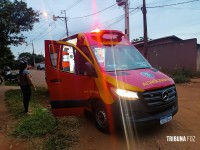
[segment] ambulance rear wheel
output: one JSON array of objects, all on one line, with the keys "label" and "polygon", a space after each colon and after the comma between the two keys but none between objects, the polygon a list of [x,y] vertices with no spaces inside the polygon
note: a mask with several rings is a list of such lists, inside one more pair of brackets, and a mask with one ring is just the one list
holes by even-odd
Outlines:
[{"label": "ambulance rear wheel", "polygon": [[103,104],[102,103],[98,103],[94,111],[96,125],[99,130],[105,133],[109,133],[109,123],[107,113],[105,108]]}]

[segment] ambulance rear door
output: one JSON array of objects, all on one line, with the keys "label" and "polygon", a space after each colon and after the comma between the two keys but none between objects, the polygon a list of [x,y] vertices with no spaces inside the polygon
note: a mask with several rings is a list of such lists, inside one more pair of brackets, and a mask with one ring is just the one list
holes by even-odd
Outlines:
[{"label": "ambulance rear door", "polygon": [[77,115],[81,115],[88,102],[92,97],[94,93],[95,84],[94,77],[88,76],[85,70],[85,63],[92,63],[88,57],[76,46],[70,43],[58,41],[54,41],[46,40],[45,43],[45,54],[46,76],[46,80],[50,96],[50,100],[53,114],[56,116]]}]

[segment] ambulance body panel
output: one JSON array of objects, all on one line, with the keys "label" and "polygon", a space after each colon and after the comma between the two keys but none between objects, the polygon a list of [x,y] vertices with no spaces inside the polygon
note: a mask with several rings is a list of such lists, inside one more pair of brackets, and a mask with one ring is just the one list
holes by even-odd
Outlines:
[{"label": "ambulance body panel", "polygon": [[157,122],[163,124],[171,120],[178,110],[176,87],[173,80],[169,77],[151,66],[133,45],[127,40],[122,32],[114,30],[101,30],[101,31],[86,33],[80,33],[62,40],[63,41],[45,41],[45,47],[46,79],[50,95],[50,100],[54,116],[75,115],[81,115],[85,109],[86,109],[93,113],[95,118],[96,124],[99,129],[104,132],[108,132],[112,130],[114,124],[119,121],[125,120],[125,122],[131,121],[134,124]]}]

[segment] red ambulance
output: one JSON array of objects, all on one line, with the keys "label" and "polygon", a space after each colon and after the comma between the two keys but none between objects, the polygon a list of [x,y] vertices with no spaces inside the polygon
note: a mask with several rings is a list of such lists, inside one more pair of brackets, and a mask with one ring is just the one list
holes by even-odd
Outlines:
[{"label": "red ambulance", "polygon": [[45,54],[46,80],[50,96],[50,100],[53,114],[56,116],[77,115],[81,115],[84,110],[90,111],[94,116],[97,127],[104,132],[110,132],[118,122],[137,124],[156,123],[163,124],[171,120],[178,110],[177,95],[175,84],[171,78],[152,67],[133,45],[128,41],[122,32],[115,30],[97,30],[87,33],[80,33],[69,37],[60,41],[46,40],[45,43]]}]

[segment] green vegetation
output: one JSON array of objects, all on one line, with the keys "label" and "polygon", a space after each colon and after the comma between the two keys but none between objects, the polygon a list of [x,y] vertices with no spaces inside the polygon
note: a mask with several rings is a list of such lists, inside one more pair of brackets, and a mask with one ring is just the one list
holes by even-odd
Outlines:
[{"label": "green vegetation", "polygon": [[36,11],[35,11],[30,7],[28,7],[26,2],[22,1],[15,0],[9,1],[11,0],[1,0],[0,3],[0,40],[0,68],[2,68],[5,66],[9,66],[12,68],[17,66],[13,65],[14,64],[15,64],[14,56],[10,48],[11,44],[12,45],[16,46],[26,42],[25,40],[26,38],[23,34],[26,32],[31,31],[33,28],[35,23],[39,22],[40,12]]},{"label": "green vegetation", "polygon": [[5,85],[8,86],[19,86],[17,82],[14,82],[4,81]]},{"label": "green vegetation", "polygon": [[[28,64],[33,66],[33,54],[28,52],[22,52],[24,53],[20,53],[18,57],[18,60],[21,61],[27,61]],[[39,63],[45,60],[43,55],[39,54],[35,54],[34,53],[35,63]],[[18,64],[18,68],[19,70],[19,66]]]},{"label": "green vegetation", "polygon": [[[55,133],[50,136],[48,140],[45,141],[43,145],[43,149],[48,150],[56,150],[69,149],[76,145],[77,145],[77,141],[79,140],[77,130],[80,126],[82,121],[79,119],[75,117],[71,117],[69,118],[59,118],[59,120],[57,120],[57,129]],[[61,129],[63,130],[60,130]]]},{"label": "green vegetation", "polygon": [[171,75],[170,76],[174,79],[175,83],[183,83],[190,82],[190,79],[196,77],[200,77],[200,72],[194,72],[186,70],[181,70],[171,73]]},{"label": "green vegetation", "polygon": [[29,115],[23,113],[22,95],[20,90],[11,90],[6,92],[6,103],[8,107],[10,112],[14,119],[14,125],[12,131],[10,132],[10,136],[26,140],[35,149],[53,150],[58,149],[60,150],[65,149],[70,149],[76,145],[77,145],[79,139],[78,136],[78,129],[82,122],[80,118],[74,117],[68,117],[56,118],[51,114],[48,102],[48,91],[44,88],[38,88],[36,92],[33,91],[31,100],[30,105],[31,114]]},{"label": "green vegetation", "polygon": [[186,76],[185,74],[177,73],[175,74],[173,74],[172,77],[174,79],[175,83],[183,83],[190,82],[190,77]]},{"label": "green vegetation", "polygon": [[40,106],[36,107],[38,108],[35,108],[30,116],[23,117],[20,121],[16,126],[12,133],[15,137],[25,138],[40,137],[45,135],[48,133],[52,132],[56,126],[56,122],[53,116],[45,109]]}]

